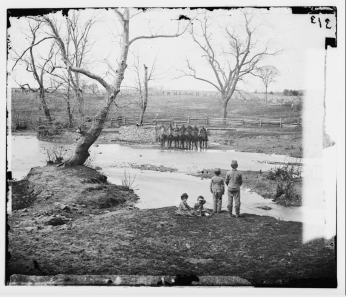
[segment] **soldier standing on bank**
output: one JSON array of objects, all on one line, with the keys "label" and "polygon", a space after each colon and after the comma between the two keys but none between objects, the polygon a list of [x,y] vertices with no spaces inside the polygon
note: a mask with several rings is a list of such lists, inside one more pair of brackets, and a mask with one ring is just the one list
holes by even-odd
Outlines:
[{"label": "soldier standing on bank", "polygon": [[222,177],[220,176],[221,172],[221,168],[217,168],[214,172],[215,174],[216,175],[211,178],[210,186],[210,190],[213,195],[213,212],[214,214],[219,213],[221,212],[222,204],[222,197],[224,193],[224,181]]},{"label": "soldier standing on bank", "polygon": [[238,171],[237,170],[238,164],[236,160],[232,160],[231,164],[232,170],[227,172],[225,182],[227,186],[228,184],[228,210],[231,217],[234,217],[233,212],[232,214],[233,208],[233,200],[234,198],[235,206],[235,217],[239,217],[240,215],[240,187],[242,184],[242,174]]}]

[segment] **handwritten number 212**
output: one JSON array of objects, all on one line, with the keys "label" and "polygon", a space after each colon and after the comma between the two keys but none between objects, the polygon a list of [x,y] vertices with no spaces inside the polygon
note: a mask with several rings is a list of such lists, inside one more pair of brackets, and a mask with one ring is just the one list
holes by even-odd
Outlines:
[{"label": "handwritten number 212", "polygon": [[[326,26],[327,29],[331,29],[332,28],[327,25],[331,22],[330,21],[327,17],[325,20]],[[311,23],[316,24],[316,20],[315,22],[316,17],[315,16],[311,16]],[[318,20],[320,28],[322,28],[322,25],[320,17],[318,17]]]}]

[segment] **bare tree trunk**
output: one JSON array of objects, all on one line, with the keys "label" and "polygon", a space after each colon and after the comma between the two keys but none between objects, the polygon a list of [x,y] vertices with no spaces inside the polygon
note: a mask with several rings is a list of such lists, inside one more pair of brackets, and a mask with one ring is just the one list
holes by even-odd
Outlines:
[{"label": "bare tree trunk", "polygon": [[78,110],[80,114],[84,117],[84,99],[83,95],[81,91],[79,78],[79,74],[77,73],[75,73],[75,90],[77,98],[78,104]]},{"label": "bare tree trunk", "polygon": [[267,104],[267,85],[265,88],[265,104]]},{"label": "bare tree trunk", "polygon": [[144,84],[143,105],[141,109],[141,112],[139,124],[141,125],[143,124],[144,114],[146,110],[147,106],[148,96],[148,82],[147,67],[148,66],[144,65]]},{"label": "bare tree trunk", "polygon": [[68,90],[67,97],[67,111],[69,122],[69,127],[72,127],[73,125],[73,116],[71,112],[70,99],[70,93]]},{"label": "bare tree trunk", "polygon": [[[100,120],[94,120],[92,125],[88,131],[84,133],[84,135],[78,142],[75,150],[74,155],[68,162],[69,165],[83,165],[86,160],[90,156],[89,151],[90,146],[95,142],[101,133],[105,122],[106,122],[109,109],[109,106],[104,106],[98,113],[96,117]],[[108,99],[114,95],[108,93],[107,95]]]},{"label": "bare tree trunk", "polygon": [[78,141],[75,151],[74,155],[67,163],[70,165],[83,165],[84,163],[90,155],[88,151],[90,147],[97,139],[101,133],[105,123],[107,119],[108,114],[112,104],[120,91],[120,87],[124,77],[125,70],[127,66],[126,62],[128,54],[129,46],[129,15],[128,10],[125,13],[127,21],[123,21],[123,34],[122,38],[123,42],[117,72],[114,83],[110,86],[105,84],[104,86],[107,91],[105,98],[104,106],[100,110],[95,117],[92,125],[89,130],[83,133],[83,137]]},{"label": "bare tree trunk", "polygon": [[84,116],[84,112],[83,108],[84,104],[84,100],[83,95],[80,88],[79,82],[79,78],[76,72],[75,75],[75,79],[74,79],[70,70],[68,68],[69,82],[70,82],[72,83],[72,87],[76,95],[78,104],[78,111],[83,118]]},{"label": "bare tree trunk", "polygon": [[40,92],[40,98],[42,106],[43,109],[46,117],[50,124],[52,121],[52,117],[51,119],[50,111],[47,105],[45,98],[45,93],[43,89],[41,89]]},{"label": "bare tree trunk", "polygon": [[84,100],[83,95],[79,89],[78,90],[77,88],[76,93],[78,104],[78,111],[83,118],[85,114],[84,113]]},{"label": "bare tree trunk", "polygon": [[69,127],[71,128],[73,125],[73,116],[71,111],[70,100],[70,81],[68,77],[67,95],[67,110],[69,122]]},{"label": "bare tree trunk", "polygon": [[228,102],[227,100],[223,100],[222,107],[222,113],[224,120],[227,116],[227,108]]},{"label": "bare tree trunk", "polygon": [[69,123],[69,127],[72,127],[73,125],[73,117],[71,111],[70,103],[71,102],[67,101],[67,108]]}]

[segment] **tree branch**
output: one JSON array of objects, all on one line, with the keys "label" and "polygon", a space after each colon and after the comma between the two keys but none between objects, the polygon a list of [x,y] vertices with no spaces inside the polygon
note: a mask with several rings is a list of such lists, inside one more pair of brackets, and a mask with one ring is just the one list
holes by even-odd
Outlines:
[{"label": "tree branch", "polygon": [[109,90],[111,87],[108,83],[99,76],[85,69],[71,65],[70,61],[69,61],[64,43],[60,36],[56,27],[51,20],[47,17],[43,17],[43,18],[47,23],[50,27],[59,45],[61,52],[62,52],[63,60],[66,66],[66,69],[71,70],[71,71],[83,74],[90,78],[97,80],[106,90]]},{"label": "tree branch", "polygon": [[48,39],[52,39],[54,37],[46,37],[36,43],[31,45],[31,46],[28,47],[16,61],[13,67],[12,66],[12,71],[14,68],[18,62],[18,61],[22,59],[22,58],[29,49],[39,44],[43,41]]},{"label": "tree branch", "polygon": [[137,40],[142,39],[146,39],[163,38],[169,38],[178,37],[185,33],[190,24],[191,24],[192,20],[190,20],[189,23],[182,32],[178,33],[179,29],[179,27],[178,26],[178,30],[176,34],[168,35],[163,34],[159,35],[143,36],[138,36],[129,41],[129,45],[130,45]]},{"label": "tree branch", "polygon": [[196,76],[196,71],[192,66],[191,67],[189,62],[187,59],[188,69],[189,69],[194,72],[192,73],[194,74],[186,73],[185,71],[181,70],[180,71],[184,73],[184,74],[178,77],[175,78],[178,78],[186,76],[194,77],[195,79],[203,81],[208,83],[214,86],[217,90],[221,92],[221,90],[217,85],[206,79],[202,78]]}]

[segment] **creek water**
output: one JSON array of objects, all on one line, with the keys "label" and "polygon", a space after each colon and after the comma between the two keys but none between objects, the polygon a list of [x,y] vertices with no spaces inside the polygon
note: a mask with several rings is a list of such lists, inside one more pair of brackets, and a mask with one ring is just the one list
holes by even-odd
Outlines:
[{"label": "creek water", "polygon": [[[193,205],[196,201],[198,196],[202,195],[206,200],[206,207],[212,208],[212,196],[209,190],[209,180],[188,175],[189,172],[195,172],[199,169],[220,167],[225,168],[230,167],[231,159],[237,159],[240,170],[268,170],[274,166],[265,162],[279,162],[288,161],[286,156],[236,152],[235,151],[210,149],[203,151],[166,150],[132,147],[116,144],[101,144],[90,148],[93,159],[93,165],[101,167],[103,173],[107,175],[110,182],[121,184],[125,171],[135,178],[133,186],[140,199],[137,205],[140,208],[158,208],[168,206],[177,206],[180,201],[180,195],[185,192],[189,195],[188,204]],[[271,216],[281,220],[302,222],[307,225],[313,226],[312,232],[317,234],[323,224],[324,210],[320,208],[296,207],[285,207],[275,204],[269,199],[265,199],[259,195],[244,188],[241,191],[241,212],[254,214]],[[26,175],[32,167],[45,165],[47,157],[45,148],[53,144],[39,140],[34,136],[11,136],[8,142],[8,156],[9,168],[12,172],[12,178],[20,179]],[[128,163],[159,165],[177,168],[178,172],[162,172],[118,167]],[[223,196],[222,208],[226,210],[227,202],[227,195]],[[69,151],[73,150],[73,146],[64,146]],[[260,208],[266,206],[271,210],[264,210]]]}]

